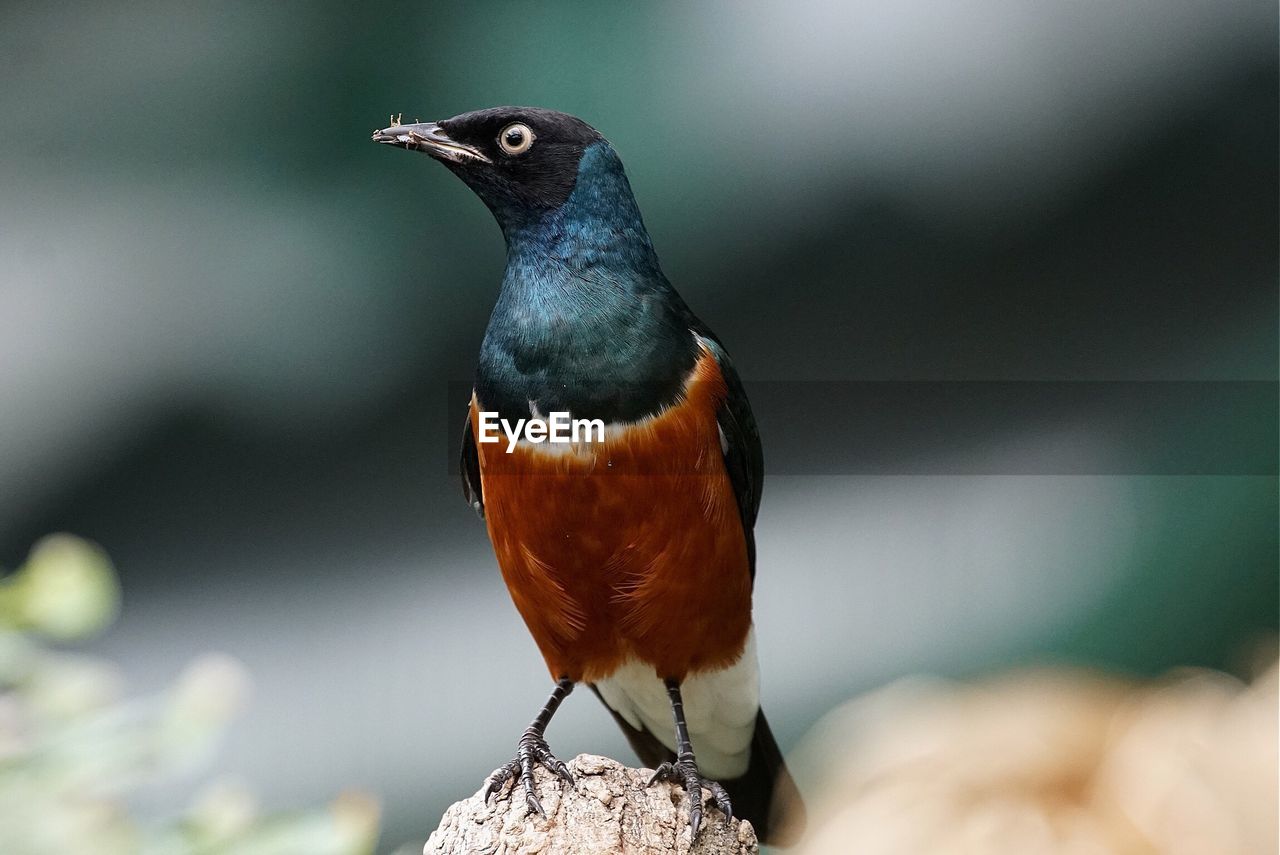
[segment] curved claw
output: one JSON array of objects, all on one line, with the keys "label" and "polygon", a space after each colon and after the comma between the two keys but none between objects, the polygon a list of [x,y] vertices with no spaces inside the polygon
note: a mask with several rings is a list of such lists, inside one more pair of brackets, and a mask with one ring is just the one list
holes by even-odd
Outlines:
[{"label": "curved claw", "polygon": [[689,819],[691,830],[691,841],[696,839],[702,824],[703,815],[702,792],[704,787],[711,792],[711,803],[720,810],[729,821],[733,818],[732,805],[727,792],[722,785],[702,776],[693,760],[689,759],[681,759],[674,763],[665,762],[656,769],[646,786],[650,786],[659,781],[680,781],[689,797],[690,807]]},{"label": "curved claw", "polygon": [[497,769],[486,779],[486,785],[483,795],[483,800],[487,806],[495,794],[499,793],[508,781],[513,780],[520,771],[520,765],[517,759],[513,759]]},{"label": "curved claw", "polygon": [[727,792],[723,786],[717,782],[704,779],[702,784],[712,792],[712,801],[722,812],[725,816],[727,820],[732,821],[733,817],[733,813],[731,801]]},{"label": "curved claw", "polygon": [[565,763],[553,755],[548,752],[544,756],[540,756],[539,759],[547,768],[555,773],[567,783],[572,786],[575,782],[573,776]]},{"label": "curved claw", "polygon": [[571,786],[575,782],[566,764],[552,753],[541,735],[535,732],[526,731],[519,743],[516,757],[493,772],[487,780],[483,795],[486,804],[510,782],[514,785],[514,780],[519,779],[524,789],[526,805],[529,813],[536,813],[546,820],[547,814],[537,795],[534,774],[535,765],[541,764]]}]

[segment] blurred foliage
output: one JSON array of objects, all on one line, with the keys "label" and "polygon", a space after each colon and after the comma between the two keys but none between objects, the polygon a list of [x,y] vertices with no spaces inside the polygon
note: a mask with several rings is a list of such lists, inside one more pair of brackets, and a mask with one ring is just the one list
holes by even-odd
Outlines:
[{"label": "blurred foliage", "polygon": [[180,855],[187,853],[307,853],[311,855],[355,855],[372,852],[378,838],[378,808],[368,796],[345,793],[326,809],[263,815],[250,791],[238,783],[221,779],[203,785],[179,816],[149,816],[137,806],[153,788],[174,788],[207,763],[248,693],[249,679],[238,661],[214,653],[191,663],[170,688],[152,697],[124,698],[121,675],[112,663],[59,650],[49,644],[86,637],[107,627],[119,612],[120,591],[112,565],[101,549],[72,535],[54,535],[39,542],[21,568],[0,579],[0,851],[10,855],[65,853]]}]

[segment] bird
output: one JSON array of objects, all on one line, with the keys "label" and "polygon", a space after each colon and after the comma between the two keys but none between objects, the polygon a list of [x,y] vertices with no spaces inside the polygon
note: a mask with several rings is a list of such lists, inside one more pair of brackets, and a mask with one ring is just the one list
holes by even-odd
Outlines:
[{"label": "bird", "polygon": [[[554,714],[576,685],[586,683],[606,706],[640,759],[655,771],[649,785],[670,781],[687,792],[692,840],[702,826],[705,789],[709,807],[748,819],[763,842],[784,846],[803,826],[803,804],[761,707],[752,604],[756,554],[754,530],[761,502],[764,469],[761,440],[744,385],[721,339],[693,313],[663,273],[620,157],[602,134],[582,119],[550,109],[508,106],[476,110],[438,122],[392,123],[373,133],[373,141],[426,154],[449,169],[489,208],[506,241],[506,266],[481,346],[462,441],[460,469],[465,497],[484,520],[503,579],[555,682],[549,698],[518,741],[516,756],[486,779],[485,800],[521,782],[528,811],[545,816],[533,773],[539,764],[573,785],[568,766],[551,752],[545,733]],[[484,413],[517,423],[558,412],[603,424],[595,439],[553,446],[527,435],[511,445],[490,442],[478,429]]]}]

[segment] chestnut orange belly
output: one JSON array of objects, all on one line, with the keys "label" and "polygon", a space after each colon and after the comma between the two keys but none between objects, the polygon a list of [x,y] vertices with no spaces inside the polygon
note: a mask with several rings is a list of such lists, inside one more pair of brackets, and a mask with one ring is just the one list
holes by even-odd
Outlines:
[{"label": "chestnut orange belly", "polygon": [[603,440],[573,446],[520,443],[508,454],[507,443],[480,443],[477,427],[483,403],[473,399],[471,424],[476,438],[488,531],[507,587],[555,679],[602,680],[631,657],[651,665],[659,676],[683,679],[690,673],[728,666],[742,654],[750,626],[751,585],[745,537],[732,486],[724,466],[716,413],[727,392],[714,356],[704,350],[686,385],[682,401],[634,425],[610,425]]}]

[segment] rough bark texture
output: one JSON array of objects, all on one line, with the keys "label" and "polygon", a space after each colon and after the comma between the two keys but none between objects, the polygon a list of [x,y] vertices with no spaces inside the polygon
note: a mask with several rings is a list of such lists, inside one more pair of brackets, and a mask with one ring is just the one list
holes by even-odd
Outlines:
[{"label": "rough bark texture", "polygon": [[538,793],[548,819],[528,814],[520,782],[485,805],[479,793],[450,807],[424,847],[424,855],[447,853],[483,853],[487,855],[514,855],[533,852],[548,855],[587,855],[591,853],[620,853],[624,855],[667,855],[671,853],[695,853],[699,855],[756,855],[760,850],[751,823],[739,820],[727,821],[715,808],[704,808],[704,820],[695,845],[691,849],[687,799],[681,788],[668,782],[645,787],[652,771],[627,768],[608,758],[582,754],[568,764],[576,782],[572,788],[541,767],[537,774]]}]

